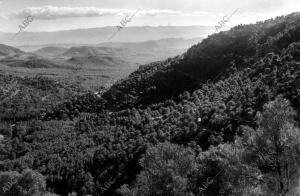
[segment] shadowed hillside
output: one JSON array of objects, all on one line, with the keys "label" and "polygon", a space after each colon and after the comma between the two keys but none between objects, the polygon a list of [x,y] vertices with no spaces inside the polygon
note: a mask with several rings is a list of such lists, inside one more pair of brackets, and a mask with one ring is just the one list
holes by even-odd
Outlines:
[{"label": "shadowed hillside", "polygon": [[[141,67],[127,78],[114,85],[109,92],[105,94],[112,103],[117,102],[128,103],[127,106],[133,106],[146,105],[157,102],[163,101],[170,98],[174,98],[184,91],[191,92],[207,82],[216,82],[229,71],[233,67],[240,69],[245,68],[271,51],[281,55],[292,43],[300,41],[300,28],[299,24],[300,20],[299,12],[284,17],[279,17],[255,24],[247,25],[240,25],[233,28],[231,30],[211,35],[200,43],[191,47],[187,52],[182,55]],[[295,58],[299,58],[299,52],[294,53]],[[128,100],[121,96],[127,94]]]}]

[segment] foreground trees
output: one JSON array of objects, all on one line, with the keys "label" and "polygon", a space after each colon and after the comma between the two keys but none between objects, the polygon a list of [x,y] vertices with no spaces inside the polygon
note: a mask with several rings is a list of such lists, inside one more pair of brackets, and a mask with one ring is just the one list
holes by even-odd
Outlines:
[{"label": "foreground trees", "polygon": [[130,196],[148,195],[167,196],[188,196],[192,195],[190,187],[192,183],[190,177],[197,173],[197,165],[195,159],[195,155],[193,151],[189,148],[185,148],[174,144],[167,143],[163,143],[153,147],[149,148],[144,156],[141,160],[141,165],[144,169],[138,177],[136,184],[130,191],[126,185],[121,187],[120,191],[123,195]]},{"label": "foreground trees", "polygon": [[279,97],[275,100],[265,105],[263,113],[259,115],[259,121],[258,119],[259,128],[255,131],[249,131],[249,135],[247,139],[247,147],[255,154],[257,166],[262,171],[263,175],[262,179],[264,192],[269,194],[272,193],[275,195],[293,195],[293,190],[299,182],[300,158],[300,129],[296,127],[296,123],[294,120],[296,115],[288,100]]},{"label": "foreground trees", "polygon": [[52,194],[48,192],[46,192],[46,185],[45,178],[39,173],[35,171],[27,169],[26,171],[25,169],[22,173],[14,172],[1,172],[0,175],[0,195],[5,196],[29,196],[27,195],[34,196],[55,196],[55,194]]},{"label": "foreground trees", "polygon": [[243,127],[243,134],[236,137],[234,144],[221,144],[204,152],[200,152],[197,157],[192,149],[166,142],[149,148],[140,162],[143,170],[137,177],[136,183],[132,186],[125,185],[118,190],[123,196],[152,195],[162,195],[177,196],[186,195],[190,196],[195,195],[243,195],[248,196],[253,195],[275,195],[281,196],[296,195],[300,176],[300,129],[296,127],[296,123],[294,120],[296,114],[288,100],[279,97],[265,105],[263,112],[258,114],[258,128],[255,130],[248,127]]}]

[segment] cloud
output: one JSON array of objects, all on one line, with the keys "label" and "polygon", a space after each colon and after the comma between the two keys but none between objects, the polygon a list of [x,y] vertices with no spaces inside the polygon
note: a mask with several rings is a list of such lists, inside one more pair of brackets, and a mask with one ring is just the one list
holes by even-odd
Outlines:
[{"label": "cloud", "polygon": [[151,16],[159,16],[163,15],[170,16],[203,16],[211,14],[212,13],[204,12],[185,12],[170,10],[165,9],[163,10],[152,10],[140,11],[139,13],[140,15]]},{"label": "cloud", "polygon": [[176,11],[164,9],[165,10],[147,10],[141,11],[137,14],[139,15],[150,16],[158,16],[162,15],[173,16],[177,16],[182,14],[182,12],[178,11]]},{"label": "cloud", "polygon": [[142,16],[202,16],[208,13],[204,12],[190,12],[184,13],[184,12],[165,9],[161,10],[139,10],[137,13],[137,10],[123,9],[106,9],[94,7],[63,7],[46,6],[42,7],[31,7],[25,8],[19,11],[16,11],[10,14],[11,17],[16,18],[22,18],[26,17],[30,15],[36,19],[45,20],[49,20],[66,18],[75,17],[95,17],[113,15],[118,15],[131,14],[138,13],[135,15]]},{"label": "cloud", "polygon": [[102,9],[94,7],[73,7],[75,8],[67,7],[61,7],[45,6],[43,7],[31,7],[23,9],[23,10],[12,13],[12,16],[18,18],[23,18],[30,15],[31,16],[37,19],[45,20],[54,19],[66,18],[73,17],[94,17],[99,16],[116,15],[120,13],[120,10],[116,9]]}]

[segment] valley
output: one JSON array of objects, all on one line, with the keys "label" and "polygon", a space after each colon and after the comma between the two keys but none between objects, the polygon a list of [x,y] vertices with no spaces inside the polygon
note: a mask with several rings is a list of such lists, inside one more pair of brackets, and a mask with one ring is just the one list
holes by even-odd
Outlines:
[{"label": "valley", "polygon": [[191,45],[202,40],[201,38],[195,38],[186,40],[182,39],[165,39],[153,41],[130,43],[103,43],[95,45],[85,45],[81,46],[77,45],[73,46],[68,44],[30,46],[22,46],[18,49],[4,45],[0,46],[0,50],[4,52],[0,56],[0,71],[10,74],[15,74],[21,76],[44,76],[61,80],[77,83],[89,89],[94,89],[100,86],[108,87],[117,81],[128,76],[131,72],[135,70],[141,65],[156,61],[162,60],[169,57],[178,55]]}]

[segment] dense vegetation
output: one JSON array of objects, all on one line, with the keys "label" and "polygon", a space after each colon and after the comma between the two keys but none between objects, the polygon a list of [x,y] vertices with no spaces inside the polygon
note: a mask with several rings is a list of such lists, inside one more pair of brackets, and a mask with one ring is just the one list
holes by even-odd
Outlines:
[{"label": "dense vegetation", "polygon": [[289,45],[300,41],[300,21],[299,12],[285,17],[280,17],[263,22],[259,22],[254,25],[240,25],[233,28],[231,30],[211,35],[200,43],[191,47],[187,52],[180,56],[161,62],[153,63],[149,66],[143,66],[137,71],[131,74],[129,78],[114,85],[105,95],[110,101],[114,109],[116,101],[121,108],[132,107],[137,107],[141,105],[150,104],[164,101],[170,98],[176,99],[178,95],[186,91],[192,92],[200,88],[203,82],[211,81],[215,82],[221,79],[221,76],[226,76],[226,70],[235,67],[239,70],[249,66],[272,51],[278,54],[284,53],[289,48],[294,48],[293,52],[299,54],[299,42],[298,44],[298,50],[293,47],[289,47]]},{"label": "dense vegetation", "polygon": [[127,78],[118,82],[108,90],[99,87],[99,95],[79,87],[60,83],[43,77],[25,78],[4,75],[0,75],[0,137],[0,179],[0,195],[67,195],[71,193],[81,195],[165,196],[222,195],[296,195],[300,177],[300,133],[297,115],[295,110],[299,110],[299,66],[300,14],[297,13],[250,25],[240,25],[228,31],[212,35],[190,49],[183,55],[141,67]]}]

